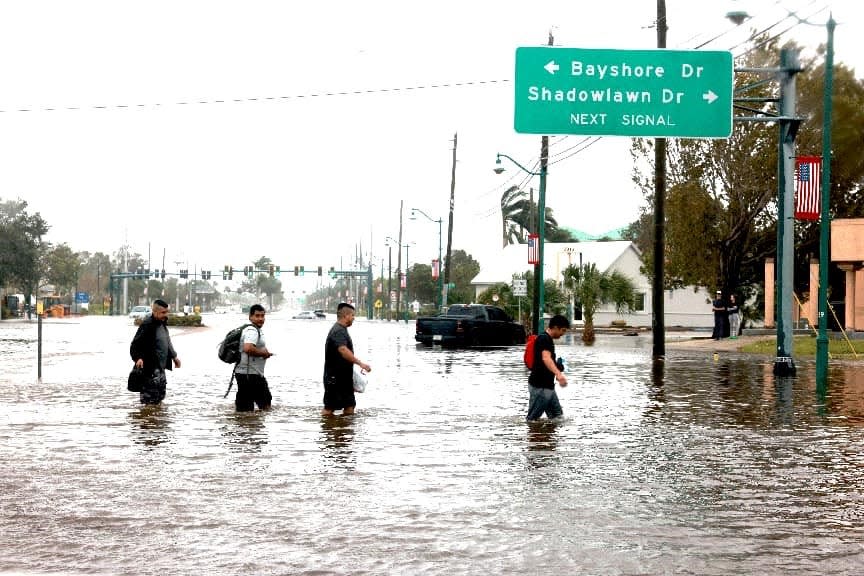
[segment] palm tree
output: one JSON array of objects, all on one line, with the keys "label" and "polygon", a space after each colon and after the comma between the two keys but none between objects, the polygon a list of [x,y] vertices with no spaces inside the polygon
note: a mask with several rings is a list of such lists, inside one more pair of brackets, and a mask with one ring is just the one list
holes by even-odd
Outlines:
[{"label": "palm tree", "polygon": [[564,271],[565,285],[572,290],[577,301],[581,303],[584,323],[582,335],[582,340],[587,344],[593,343],[596,338],[594,328],[594,315],[601,304],[613,302],[618,313],[634,311],[636,291],[634,284],[628,277],[617,271],[601,273],[593,263],[586,263],[579,266],[568,266]]},{"label": "palm tree", "polygon": [[[523,243],[526,232],[536,232],[536,215],[539,208],[532,198],[526,198],[526,193],[515,185],[505,191],[501,199],[502,221],[502,234],[503,248],[510,244]],[[545,235],[547,241],[566,242],[574,240],[567,230],[559,228],[558,223],[553,214],[553,209],[545,206]]]},{"label": "palm tree", "polygon": [[525,226],[525,220],[524,215],[527,203],[526,198],[526,193],[516,186],[512,186],[504,192],[501,198],[502,222],[502,233],[503,247],[515,243],[519,243],[524,236]]}]

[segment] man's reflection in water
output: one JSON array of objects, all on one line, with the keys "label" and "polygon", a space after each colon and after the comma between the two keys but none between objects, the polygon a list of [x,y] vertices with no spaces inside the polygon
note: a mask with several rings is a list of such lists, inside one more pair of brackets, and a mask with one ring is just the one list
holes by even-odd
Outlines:
[{"label": "man's reflection in water", "polygon": [[320,445],[324,455],[338,463],[347,463],[353,459],[353,452],[351,445],[355,435],[355,420],[358,415],[332,415],[321,417],[321,428],[322,434]]},{"label": "man's reflection in water", "polygon": [[267,413],[263,410],[254,412],[238,412],[230,414],[227,418],[227,423],[222,427],[221,432],[226,444],[230,449],[240,452],[250,451],[255,452],[260,452],[263,446],[269,442],[264,420]]},{"label": "man's reflection in water", "polygon": [[651,379],[647,392],[647,401],[643,416],[648,420],[659,419],[662,415],[666,403],[665,392],[665,360],[656,359],[652,364]]},{"label": "man's reflection in water", "polygon": [[148,447],[154,447],[174,441],[170,426],[171,422],[169,410],[161,405],[143,405],[129,413],[129,419],[131,426],[131,433],[133,441]]},{"label": "man's reflection in water", "polygon": [[528,464],[530,468],[541,468],[556,464],[559,459],[556,451],[558,440],[558,428],[562,423],[553,420],[526,421],[528,431],[527,436],[527,448]]}]

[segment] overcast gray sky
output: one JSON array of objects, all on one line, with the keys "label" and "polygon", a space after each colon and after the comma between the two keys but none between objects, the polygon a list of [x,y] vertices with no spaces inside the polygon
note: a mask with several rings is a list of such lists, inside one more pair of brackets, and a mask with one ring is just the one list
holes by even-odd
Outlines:
[{"label": "overcast gray sky", "polygon": [[[497,177],[491,170],[496,152],[507,153],[530,167],[539,155],[539,137],[513,131],[513,60],[517,47],[544,45],[551,29],[558,47],[649,49],[656,45],[654,0],[575,1],[571,0],[398,2],[174,1],[4,2],[0,25],[1,78],[0,197],[25,199],[52,227],[48,240],[80,250],[114,252],[124,243],[145,256],[149,248],[156,268],[164,248],[169,263],[181,259],[201,269],[220,270],[227,262],[238,268],[265,254],[287,269],[297,265],[330,267],[351,260],[358,242],[378,265],[387,254],[383,238],[399,234],[399,201],[405,201],[404,240],[415,243],[408,257],[429,262],[438,251],[437,224],[407,220],[412,206],[444,220],[445,248],[453,134],[459,132],[453,248],[466,250],[482,262],[500,248],[500,196],[506,186],[525,180],[514,170]],[[560,224],[597,234],[629,223],[636,217],[643,197],[632,185],[628,137],[552,136],[547,199]],[[855,1],[769,0],[740,1],[756,18],[737,30],[723,17],[734,2],[668,0],[668,48],[703,48],[737,52],[751,26],[761,28],[781,19],[786,6],[822,25],[830,5],[838,22],[835,60],[864,70],[862,7]],[[786,34],[811,47],[825,41],[825,27],[798,26]]]}]

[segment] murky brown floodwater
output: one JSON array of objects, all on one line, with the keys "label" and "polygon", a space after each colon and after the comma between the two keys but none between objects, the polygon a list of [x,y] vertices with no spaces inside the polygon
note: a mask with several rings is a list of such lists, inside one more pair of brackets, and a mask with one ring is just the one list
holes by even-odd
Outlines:
[{"label": "murky brown floodwater", "polygon": [[864,566],[864,365],[833,362],[827,391],[816,391],[813,363],[797,358],[798,377],[780,382],[771,375],[773,359],[670,350],[665,374],[652,375],[650,337],[602,337],[594,348],[561,342],[558,352],[567,357],[572,385],[560,392],[566,421],[530,427],[522,420],[528,399],[520,349],[457,351],[416,348],[411,325],[358,321],[351,330],[358,355],[373,365],[371,380],[354,417],[324,420],[319,416],[324,337],[332,321],[295,321],[271,315],[265,327],[273,357],[267,368],[276,407],[270,413],[236,416],[231,402],[222,398],[231,368],[216,359],[215,346],[227,329],[243,320],[241,315],[206,317],[212,328],[171,332],[184,366],[169,375],[168,397],[161,409],[145,411],[125,388],[132,325],[123,317],[45,321],[42,384],[36,383],[36,323],[0,322],[0,535],[0,573],[125,574],[631,574],[855,574]]}]

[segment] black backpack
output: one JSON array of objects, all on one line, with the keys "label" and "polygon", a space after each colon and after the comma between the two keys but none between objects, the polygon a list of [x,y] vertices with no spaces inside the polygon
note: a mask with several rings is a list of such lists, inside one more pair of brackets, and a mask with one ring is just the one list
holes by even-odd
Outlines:
[{"label": "black backpack", "polygon": [[[239,363],[241,358],[240,341],[243,330],[249,326],[256,326],[253,324],[247,323],[229,331],[220,343],[218,347],[218,355],[219,359],[226,363],[233,364]],[[260,330],[256,327],[260,338]]]}]

